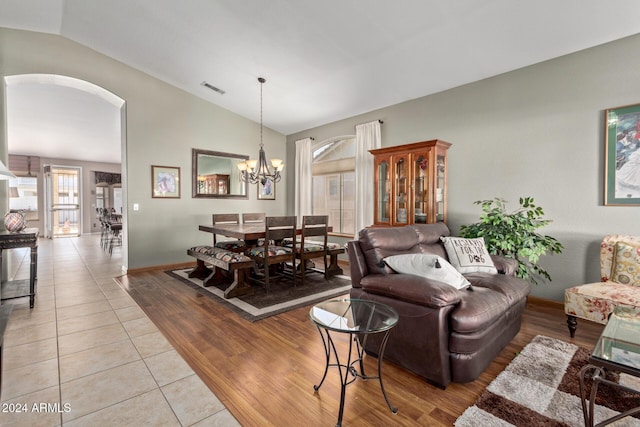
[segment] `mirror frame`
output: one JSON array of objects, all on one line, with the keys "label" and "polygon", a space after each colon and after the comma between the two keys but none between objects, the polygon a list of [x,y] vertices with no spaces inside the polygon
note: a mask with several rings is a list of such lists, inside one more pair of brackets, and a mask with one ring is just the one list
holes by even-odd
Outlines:
[{"label": "mirror frame", "polygon": [[198,155],[207,155],[219,157],[223,157],[245,161],[249,159],[249,156],[245,155],[198,149],[192,148],[192,198],[221,198],[244,199],[248,199],[248,194],[249,188],[247,182],[243,182],[244,188],[244,195],[234,194],[208,194],[198,193]]}]

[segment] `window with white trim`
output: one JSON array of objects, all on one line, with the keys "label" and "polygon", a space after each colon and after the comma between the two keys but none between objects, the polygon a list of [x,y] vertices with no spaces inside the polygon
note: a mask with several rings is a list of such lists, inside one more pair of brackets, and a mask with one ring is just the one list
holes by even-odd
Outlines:
[{"label": "window with white trim", "polygon": [[312,165],[313,187],[313,215],[329,215],[329,225],[333,227],[333,233],[338,233],[351,235],[355,234],[355,136],[344,136],[323,141],[313,146],[313,161]]}]

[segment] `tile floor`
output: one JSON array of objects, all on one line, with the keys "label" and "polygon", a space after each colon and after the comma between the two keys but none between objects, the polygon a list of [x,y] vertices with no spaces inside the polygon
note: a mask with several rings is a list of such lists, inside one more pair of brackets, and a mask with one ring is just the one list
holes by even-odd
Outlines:
[{"label": "tile floor", "polygon": [[[3,370],[0,415],[0,426],[90,426],[107,425],[130,426],[239,426],[237,422],[224,406],[184,361],[132,299],[111,278],[121,274],[120,248],[115,248],[112,257],[100,248],[99,235],[88,235],[77,238],[40,239],[38,251],[38,279],[35,308],[29,309],[28,298],[3,301],[14,305],[4,338]],[[29,249],[15,249],[4,253],[3,262],[7,263],[8,279],[27,278],[29,270]]]}]

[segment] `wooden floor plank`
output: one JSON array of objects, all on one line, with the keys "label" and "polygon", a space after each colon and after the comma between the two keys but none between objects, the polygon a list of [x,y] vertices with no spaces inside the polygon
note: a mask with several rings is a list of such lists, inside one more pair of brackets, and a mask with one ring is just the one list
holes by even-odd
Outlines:
[{"label": "wooden floor plank", "polygon": [[[308,316],[309,306],[252,323],[245,320],[213,300],[178,282],[161,271],[145,271],[120,277],[124,287],[187,362],[244,426],[267,426],[302,425],[308,427],[333,425],[337,419],[340,391],[337,369],[331,369],[320,391],[314,394],[313,385],[319,383],[324,367],[324,350],[318,333]],[[392,414],[386,406],[377,381],[357,381],[348,386],[343,424],[347,426],[451,426],[457,417],[476,400],[483,390],[533,337],[540,334],[565,340],[590,348],[595,343],[604,326],[581,321],[575,338],[570,340],[561,304],[530,299],[524,316],[521,331],[477,380],[466,384],[452,384],[442,390],[427,383],[419,377],[391,363],[383,363],[385,387],[392,404],[399,408],[398,414]],[[376,359],[368,358],[365,367],[372,373],[376,368]],[[339,347],[346,351],[347,340],[339,340]]]}]

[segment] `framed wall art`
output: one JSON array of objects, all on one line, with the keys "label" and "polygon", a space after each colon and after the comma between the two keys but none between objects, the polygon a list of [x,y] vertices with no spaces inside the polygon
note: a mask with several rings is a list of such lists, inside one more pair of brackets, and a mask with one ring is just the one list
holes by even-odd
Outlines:
[{"label": "framed wall art", "polygon": [[275,200],[275,194],[276,188],[275,183],[272,179],[266,178],[264,181],[264,185],[262,182],[258,182],[257,186],[258,188],[258,200]]},{"label": "framed wall art", "polygon": [[605,162],[605,205],[633,206],[640,205],[640,104],[606,109]]},{"label": "framed wall art", "polygon": [[180,168],[178,167],[162,166],[152,165],[152,198],[180,198]]}]

